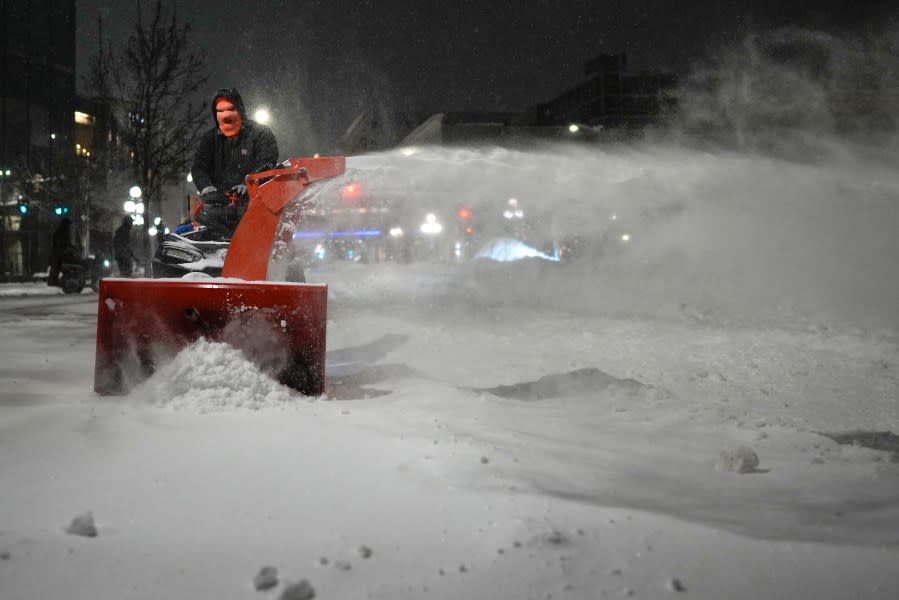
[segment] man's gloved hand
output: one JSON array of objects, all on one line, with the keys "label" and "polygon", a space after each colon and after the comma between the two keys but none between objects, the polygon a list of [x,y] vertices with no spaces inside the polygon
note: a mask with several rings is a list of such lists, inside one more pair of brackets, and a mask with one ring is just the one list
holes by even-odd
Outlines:
[{"label": "man's gloved hand", "polygon": [[246,196],[247,192],[247,186],[243,184],[239,184],[232,187],[231,191],[235,192],[240,196]]},{"label": "man's gloved hand", "polygon": [[207,186],[200,192],[200,198],[205,205],[214,206],[222,206],[230,203],[230,199],[223,193],[219,191],[214,186]]}]

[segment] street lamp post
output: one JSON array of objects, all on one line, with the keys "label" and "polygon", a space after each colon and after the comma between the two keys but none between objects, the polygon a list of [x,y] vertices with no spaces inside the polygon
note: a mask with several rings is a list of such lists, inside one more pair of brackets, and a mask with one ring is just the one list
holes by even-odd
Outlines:
[{"label": "street lamp post", "polygon": [[130,188],[129,193],[130,199],[125,202],[123,206],[125,212],[131,215],[135,225],[142,225],[144,220],[143,215],[145,211],[144,203],[141,201],[142,195],[142,191],[140,187],[135,185]]},{"label": "street lamp post", "polygon": [[0,169],[0,278],[6,280],[7,266],[6,237],[5,214],[4,196],[5,190],[5,180],[12,175],[11,169]]},{"label": "street lamp post", "polygon": [[124,202],[123,207],[124,211],[131,217],[133,224],[139,226],[143,225],[145,208],[142,199],[142,191],[139,186],[135,185],[129,189],[129,199]]}]

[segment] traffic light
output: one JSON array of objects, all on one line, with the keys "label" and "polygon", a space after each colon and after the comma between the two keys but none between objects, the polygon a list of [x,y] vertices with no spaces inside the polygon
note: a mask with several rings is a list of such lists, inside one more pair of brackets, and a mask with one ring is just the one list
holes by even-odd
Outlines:
[{"label": "traffic light", "polygon": [[56,216],[61,216],[66,214],[70,211],[67,205],[62,204],[58,204],[54,206],[53,211]]},{"label": "traffic light", "polygon": [[457,215],[464,224],[463,231],[467,234],[473,234],[473,228],[470,222],[472,216],[472,212],[469,208],[464,207],[457,209]]},{"label": "traffic light", "polygon": [[18,202],[18,210],[22,216],[29,214],[30,207],[28,201],[24,199],[20,199]]}]

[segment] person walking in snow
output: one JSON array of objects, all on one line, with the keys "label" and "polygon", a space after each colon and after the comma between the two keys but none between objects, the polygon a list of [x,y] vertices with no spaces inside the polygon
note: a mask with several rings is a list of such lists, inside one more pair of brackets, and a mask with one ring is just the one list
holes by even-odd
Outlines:
[{"label": "person walking in snow", "polygon": [[73,223],[72,219],[67,216],[62,218],[59,224],[53,233],[51,251],[52,249],[51,263],[47,282],[48,286],[55,286],[59,285],[59,277],[63,261],[77,262],[79,253],[77,248],[72,241],[72,232],[71,227]]},{"label": "person walking in snow", "polygon": [[[215,125],[202,136],[195,153],[191,173],[203,206],[196,216],[197,221],[209,228],[213,235],[229,239],[245,209],[246,175],[275,165],[278,161],[278,146],[274,135],[269,128],[247,118],[243,101],[236,88],[222,88],[215,92],[212,102],[212,113]],[[228,194],[239,199],[236,203]],[[244,199],[244,206],[240,205],[240,199]]]},{"label": "person walking in snow", "polygon": [[133,223],[131,215],[124,215],[122,219],[120,226],[115,230],[113,238],[113,245],[114,257],[121,277],[131,277],[133,270],[133,254],[131,244],[131,234]]}]

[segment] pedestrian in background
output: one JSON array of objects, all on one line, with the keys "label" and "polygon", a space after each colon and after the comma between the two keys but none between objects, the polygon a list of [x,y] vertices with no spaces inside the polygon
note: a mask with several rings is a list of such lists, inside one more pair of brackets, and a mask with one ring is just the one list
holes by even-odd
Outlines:
[{"label": "pedestrian in background", "polygon": [[115,230],[113,238],[113,245],[114,255],[118,268],[120,277],[131,277],[133,272],[133,254],[131,246],[131,233],[133,221],[131,216],[125,214],[122,218],[120,226]]},{"label": "pedestrian in background", "polygon": [[48,279],[48,286],[55,286],[59,285],[59,277],[63,261],[77,262],[79,253],[77,247],[73,244],[71,227],[73,223],[72,219],[66,216],[60,222],[53,234],[52,239],[52,251],[51,262]]}]

